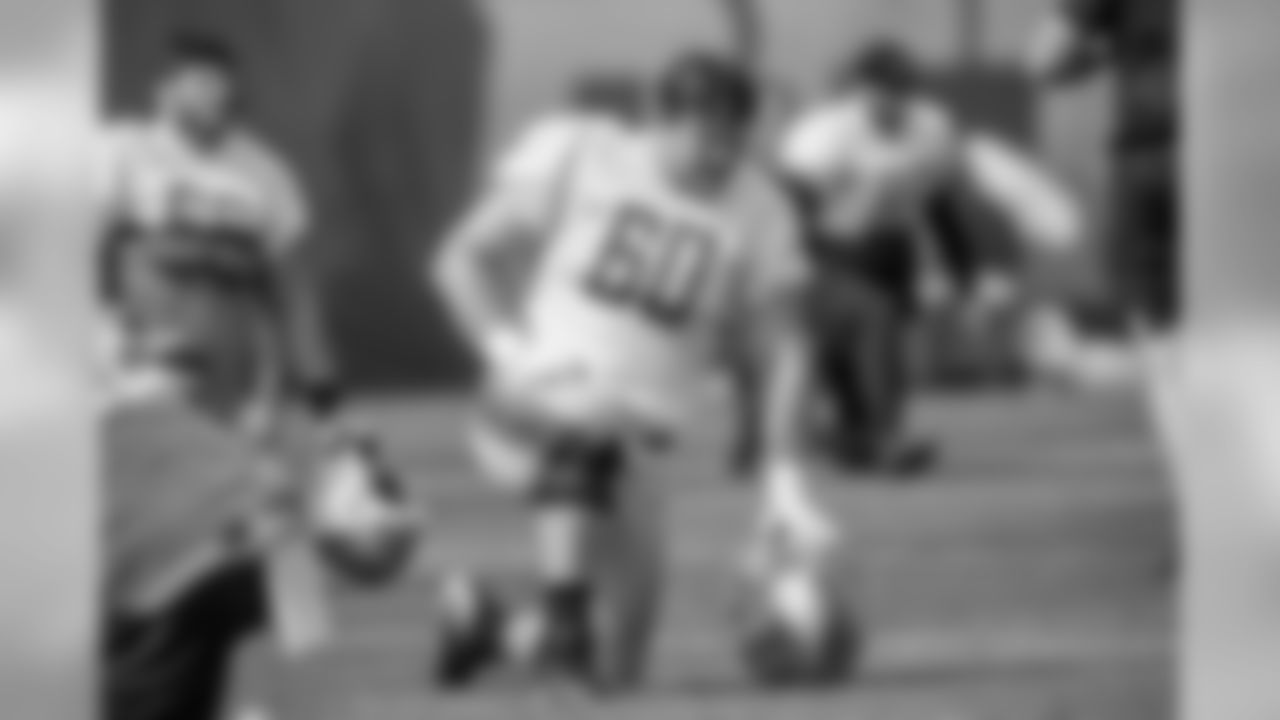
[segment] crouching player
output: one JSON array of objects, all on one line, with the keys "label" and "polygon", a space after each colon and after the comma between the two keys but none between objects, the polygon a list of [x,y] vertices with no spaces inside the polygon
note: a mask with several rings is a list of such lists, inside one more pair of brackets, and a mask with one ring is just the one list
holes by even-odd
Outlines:
[{"label": "crouching player", "polygon": [[[718,370],[742,380],[740,399],[751,416],[742,442],[759,447],[760,533],[784,537],[806,556],[818,558],[834,531],[813,500],[791,447],[806,370],[798,306],[807,279],[796,230],[784,197],[748,159],[756,101],[754,83],[738,66],[710,55],[692,54],[676,61],[659,82],[658,114],[641,127],[562,119],[537,126],[502,159],[488,188],[452,234],[435,266],[435,279],[458,323],[480,355],[487,374],[477,446],[485,470],[522,480],[533,505],[543,593],[537,612],[544,630],[540,658],[546,666],[601,689],[626,689],[641,680],[662,580],[660,491],[653,465],[679,440],[682,424]],[[469,683],[503,657],[501,640],[512,614],[494,612],[489,621],[442,639],[439,679],[454,686]],[[507,304],[486,263],[535,246],[536,261],[518,298]]]},{"label": "crouching player", "polygon": [[[1039,250],[1075,249],[1081,225],[1075,203],[1036,161],[999,139],[965,127],[925,89],[921,69],[903,47],[882,41],[856,54],[836,95],[802,114],[783,137],[778,160],[803,211],[808,239],[818,262],[815,320],[819,373],[835,404],[839,433],[831,448],[852,467],[888,471],[915,471],[932,454],[929,444],[909,436],[906,413],[910,390],[910,327],[920,312],[918,293],[931,305],[946,301],[935,292],[919,292],[924,279],[949,274],[950,268],[929,212],[943,194],[963,185],[1007,220],[1020,238]],[[982,283],[1003,291],[1004,278],[998,283]]]}]

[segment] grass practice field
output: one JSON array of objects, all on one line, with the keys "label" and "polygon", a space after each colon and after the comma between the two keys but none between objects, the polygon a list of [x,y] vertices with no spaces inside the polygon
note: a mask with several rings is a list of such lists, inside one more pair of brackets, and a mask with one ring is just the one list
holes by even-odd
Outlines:
[{"label": "grass practice field", "polygon": [[637,697],[603,704],[557,688],[506,683],[455,697],[437,695],[426,682],[425,661],[430,635],[430,571],[440,563],[464,564],[490,571],[519,570],[530,554],[520,514],[471,476],[459,440],[459,410],[444,401],[385,404],[370,411],[370,422],[385,435],[393,456],[432,497],[434,529],[421,574],[382,595],[341,595],[340,642],[335,652],[283,674],[260,647],[251,652],[242,673],[247,694],[270,698],[284,720],[572,720],[586,718],[673,720],[755,720],[763,718],[874,720],[1165,720],[1172,717],[1172,627],[1169,572],[1173,514],[1164,474],[1137,400],[1046,394],[930,400],[921,420],[946,442],[946,462],[937,476],[902,484],[833,478],[824,491],[848,529],[870,648],[863,676],[845,689],[817,694],[769,694],[746,683],[737,663],[726,610],[732,596],[734,550],[745,529],[750,495],[726,482],[719,469],[718,434],[709,432],[681,456],[671,506],[676,574],[653,687]]}]

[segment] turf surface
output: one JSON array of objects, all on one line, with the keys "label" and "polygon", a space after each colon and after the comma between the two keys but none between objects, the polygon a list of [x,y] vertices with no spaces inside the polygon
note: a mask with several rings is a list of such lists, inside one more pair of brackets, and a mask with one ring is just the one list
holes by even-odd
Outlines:
[{"label": "turf surface", "polygon": [[262,647],[251,650],[241,673],[246,694],[274,702],[282,720],[474,720],[607,718],[682,719],[831,718],[882,720],[1164,720],[1172,715],[1170,580],[1171,508],[1161,466],[1136,400],[1088,399],[1048,394],[931,401],[921,419],[946,442],[946,462],[936,476],[907,485],[833,477],[825,495],[847,525],[857,564],[860,601],[872,644],[863,677],[843,690],[816,695],[771,695],[747,685],[735,661],[725,619],[733,585],[728,568],[748,510],[747,494],[725,482],[717,467],[718,435],[710,430],[677,461],[672,523],[677,572],[653,687],[638,697],[609,704],[558,689],[506,683],[455,698],[436,694],[425,681],[431,567],[447,561],[498,571],[519,569],[529,555],[518,513],[472,478],[459,445],[458,407],[445,401],[383,403],[369,409],[368,420],[387,439],[393,456],[431,498],[435,521],[422,572],[400,587],[378,595],[343,594],[340,600],[341,641],[332,653],[285,673]]}]

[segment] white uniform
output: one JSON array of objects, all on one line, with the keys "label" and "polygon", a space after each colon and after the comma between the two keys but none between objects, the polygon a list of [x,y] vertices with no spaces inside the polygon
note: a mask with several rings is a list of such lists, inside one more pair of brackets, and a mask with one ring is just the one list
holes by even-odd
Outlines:
[{"label": "white uniform", "polygon": [[115,246],[106,271],[118,291],[113,310],[120,350],[142,361],[184,345],[217,346],[225,350],[224,358],[239,357],[246,341],[259,345],[266,340],[250,340],[249,323],[213,321],[224,316],[186,277],[174,273],[164,256],[184,243],[206,244],[224,241],[229,235],[250,240],[269,257],[277,257],[293,248],[307,230],[308,212],[300,187],[283,161],[249,131],[235,131],[214,147],[199,147],[169,123],[157,121],[122,122],[110,128],[104,192],[106,221],[111,227]]},{"label": "white uniform", "polygon": [[111,222],[126,223],[148,231],[164,231],[177,224],[219,225],[224,223],[249,224],[264,241],[283,249],[300,239],[308,227],[308,212],[298,184],[284,163],[268,147],[247,132],[237,132],[212,150],[198,148],[167,123],[157,122],[123,122],[111,129],[106,183],[107,209]]},{"label": "white uniform", "polygon": [[662,171],[650,135],[606,122],[567,116],[536,125],[498,164],[495,191],[548,188],[551,234],[538,240],[543,244],[520,310],[528,344],[514,368],[498,368],[499,379],[546,411],[590,424],[602,415],[620,413],[668,430],[689,414],[717,369],[731,328],[769,296],[802,281],[805,269],[791,207],[766,173],[745,170],[729,192],[715,199],[696,198],[674,185]]},{"label": "white uniform", "polygon": [[941,105],[919,100],[908,105],[901,129],[888,133],[877,124],[867,96],[853,96],[820,106],[802,116],[783,136],[780,161],[785,171],[816,188],[820,195],[819,220],[823,231],[834,237],[856,238],[870,232],[909,227],[918,222],[928,196],[938,190],[954,170],[960,138],[951,116]]},{"label": "white uniform", "polygon": [[911,103],[901,131],[889,134],[877,126],[866,96],[853,96],[818,107],[800,118],[784,136],[779,158],[784,170],[820,192],[820,226],[831,237],[856,239],[866,233],[887,229],[918,228],[926,199],[946,183],[958,180],[967,183],[1013,222],[1022,239],[1033,246],[1057,251],[1077,246],[1083,233],[1081,212],[1068,192],[1038,164],[1010,144],[990,135],[960,129],[946,107],[924,99]]}]

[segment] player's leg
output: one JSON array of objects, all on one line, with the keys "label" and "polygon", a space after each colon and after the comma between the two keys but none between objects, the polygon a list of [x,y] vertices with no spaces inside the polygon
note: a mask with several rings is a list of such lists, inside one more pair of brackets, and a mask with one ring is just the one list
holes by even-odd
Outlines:
[{"label": "player's leg", "polygon": [[242,643],[265,623],[266,611],[261,571],[257,561],[242,561],[217,571],[165,607],[142,614],[113,614],[108,618],[104,640],[103,717],[107,720],[219,720],[224,713],[233,661]]},{"label": "player's leg", "polygon": [[910,394],[911,359],[909,352],[906,313],[898,309],[904,303],[896,298],[901,292],[883,278],[874,266],[840,274],[823,282],[827,286],[819,291],[819,316],[826,316],[818,324],[820,372],[836,413],[835,436],[831,445],[834,452],[851,467],[893,471],[913,471],[927,460],[929,447],[908,434],[907,416]]},{"label": "player's leg", "polygon": [[893,473],[913,473],[924,469],[932,460],[934,449],[930,441],[915,434],[909,423],[915,373],[911,341],[917,318],[916,298],[920,269],[912,238],[906,233],[893,232],[872,240],[861,271],[864,286],[857,357],[870,417],[868,462],[873,469]]},{"label": "player's leg", "polygon": [[905,430],[906,407],[908,400],[909,357],[907,353],[903,322],[889,301],[881,300],[868,310],[864,318],[862,330],[858,337],[861,381],[868,399],[872,451],[877,458],[902,437]]},{"label": "player's leg", "polygon": [[[541,641],[541,615],[534,618],[534,639],[513,636],[527,634],[516,630],[517,621],[505,605],[483,585],[461,575],[446,575],[437,593],[441,619],[438,624],[432,671],[435,681],[445,688],[454,689],[470,685],[517,650],[506,646],[519,639],[519,655],[528,655],[523,646]],[[470,454],[482,478],[496,489],[525,503],[530,501],[541,482],[547,449],[540,432],[530,432],[523,414],[514,414],[503,398],[483,397],[467,431]],[[535,525],[534,535],[553,532],[549,529],[540,532]],[[543,553],[535,548],[537,558]]]},{"label": "player's leg", "polygon": [[[627,434],[568,428],[510,407],[490,412],[478,427],[473,448],[484,473],[507,488],[522,493],[531,505],[537,591],[534,607],[526,612],[485,607],[463,631],[444,637],[437,660],[437,677],[445,684],[456,687],[470,683],[512,651],[543,669],[612,688],[629,684],[641,676],[661,585],[661,534],[656,527],[656,487],[640,476],[635,459],[645,455],[651,440],[643,438],[636,453]],[[536,630],[532,644],[520,629],[530,617]]]},{"label": "player's leg", "polygon": [[623,431],[600,436],[569,435],[552,460],[537,510],[542,590],[541,609],[547,630],[544,660],[550,668],[589,682],[595,689],[613,692],[636,686],[644,677],[657,620],[664,576],[661,489],[653,469],[656,452],[664,441]]},{"label": "player's leg", "polygon": [[[518,613],[486,605],[470,612],[469,621],[448,630],[441,641],[436,662],[437,679],[447,686],[466,686],[511,653],[533,657],[539,665],[579,674],[589,671],[592,660],[594,602],[593,572],[602,510],[610,501],[620,462],[611,445],[570,432],[520,404],[498,401],[489,403],[473,430],[472,449],[482,473],[492,482],[520,497],[530,508],[537,589],[535,607]],[[537,647],[510,648],[508,640],[528,617],[537,630],[532,640],[511,638],[513,643]]]},{"label": "player's leg", "polygon": [[597,571],[607,566],[604,531],[613,514],[625,471],[625,453],[621,446],[612,442],[566,435],[549,448],[544,476],[535,492],[534,519],[539,581],[540,607],[546,631],[543,659],[551,667],[582,675],[590,673],[595,660],[594,627],[599,587]]},{"label": "player's leg", "polygon": [[660,617],[666,578],[666,545],[663,479],[658,467],[660,459],[646,447],[632,447],[610,505],[602,509],[596,571],[600,615],[594,678],[598,687],[607,691],[619,691],[638,686],[646,676]]},{"label": "player's leg", "polygon": [[860,351],[858,335],[865,324],[862,320],[867,299],[861,282],[849,272],[833,271],[821,274],[813,288],[810,316],[815,368],[825,403],[830,412],[823,416],[820,431],[824,446],[846,459],[865,456],[873,420],[867,390],[856,355]]}]

